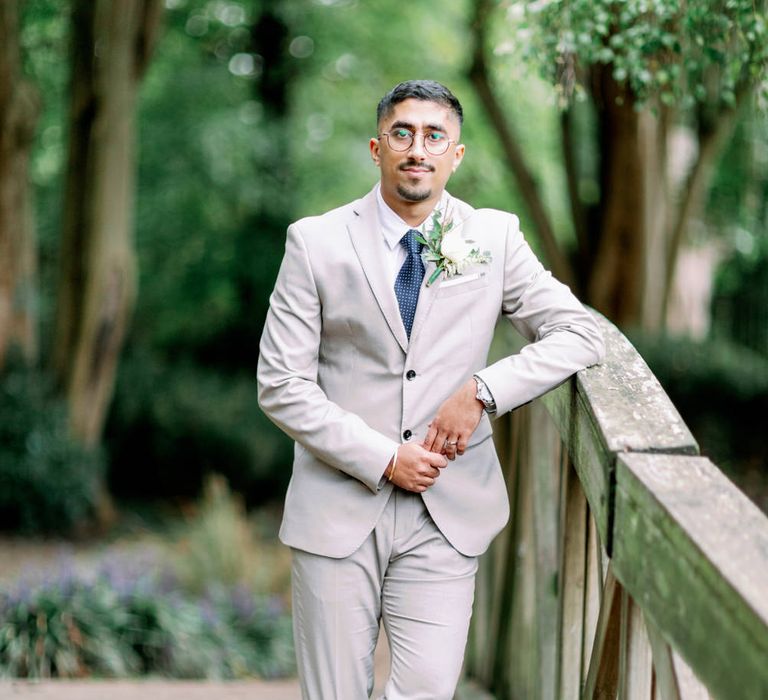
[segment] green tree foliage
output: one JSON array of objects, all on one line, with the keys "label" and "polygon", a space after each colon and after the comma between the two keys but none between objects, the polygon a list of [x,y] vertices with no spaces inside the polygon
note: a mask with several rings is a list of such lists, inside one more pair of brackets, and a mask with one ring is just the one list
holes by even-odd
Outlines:
[{"label": "green tree foliage", "polygon": [[136,231],[140,262],[140,295],[134,325],[134,339],[159,350],[192,350],[243,314],[233,273],[238,263],[237,249],[249,214],[259,206],[263,193],[253,167],[260,148],[265,147],[257,126],[263,107],[251,97],[251,75],[236,75],[227,68],[233,58],[246,49],[249,37],[244,10],[238,15],[224,14],[225,23],[206,7],[212,4],[199,2],[168,11],[165,32],[141,93],[140,122],[141,151]]},{"label": "green tree foliage", "polygon": [[511,2],[510,15],[513,32],[528,39],[521,42],[521,50],[525,58],[538,64],[564,100],[570,100],[579,84],[579,70],[595,64],[610,64],[615,80],[627,84],[634,97],[641,102],[657,95],[663,104],[691,108],[697,104],[711,106],[735,106],[737,93],[756,83],[763,98],[768,97],[768,77],[765,70],[768,59],[768,34],[764,2],[752,0],[697,0],[682,3],[676,0],[537,0],[536,2]]},{"label": "green tree foliage", "polygon": [[[684,3],[643,0],[585,2],[546,0],[508,3],[503,23],[490,0],[474,0],[474,52],[470,75],[503,146],[506,161],[525,197],[536,230],[555,273],[579,287],[587,301],[621,324],[663,328],[668,310],[680,251],[692,222],[701,219],[713,172],[739,118],[739,107],[756,94],[765,98],[767,43],[764,3],[747,0]],[[571,257],[554,232],[560,227],[542,203],[534,167],[504,109],[509,99],[504,86],[522,65],[532,66],[553,86],[552,96],[561,108],[562,163],[565,169],[571,213],[570,222],[578,248]],[[693,156],[687,163],[674,141],[681,128],[686,128],[693,140]]]},{"label": "green tree foliage", "polygon": [[66,153],[65,103],[68,83],[68,57],[69,3],[62,3],[55,0],[28,0],[21,5],[24,11],[21,30],[21,37],[25,71],[41,93],[42,105],[35,147],[32,154],[30,174],[34,191],[36,230],[38,241],[39,273],[39,320],[43,358],[47,357],[50,346],[50,333],[54,303],[53,290],[56,284],[60,234],[63,170]]},{"label": "green tree foliage", "polygon": [[[404,16],[382,7],[346,2],[195,2],[169,2],[165,33],[142,89],[140,163],[137,222],[140,285],[129,358],[125,361],[107,437],[112,457],[112,486],[121,494],[193,495],[210,468],[223,473],[255,503],[281,494],[289,477],[290,443],[257,412],[253,379],[261,328],[282,252],[286,226],[294,219],[326,210],[365,193],[379,176],[369,157],[368,140],[375,132],[375,105],[380,96],[398,81],[414,76],[414,67],[455,87],[471,111],[472,95],[461,76],[465,15],[454,7],[435,25],[430,7],[415,7]],[[500,207],[508,195],[491,155],[492,143],[475,110],[464,131],[476,154],[460,171],[455,193]],[[264,38],[284,32],[277,48]]]},{"label": "green tree foliage", "polygon": [[[289,221],[340,205],[365,193],[379,176],[369,157],[368,141],[375,133],[375,104],[385,91],[404,78],[431,77],[450,85],[463,102],[467,118],[461,135],[469,153],[450,184],[452,193],[475,204],[518,211],[533,245],[546,257],[535,220],[528,215],[529,193],[511,185],[504,153],[483,114],[485,106],[466,71],[472,60],[477,0],[443,4],[431,1],[401,7],[347,0],[165,0],[165,29],[141,87],[139,110],[139,172],[134,225],[139,266],[139,295],[107,433],[112,485],[123,495],[193,496],[210,470],[222,472],[253,502],[280,495],[289,475],[290,442],[256,413],[254,379],[258,341]],[[487,49],[494,48],[488,68],[507,122],[514,126],[560,249],[581,240],[561,137],[565,131],[557,100],[575,97],[569,114],[578,170],[575,186],[589,245],[580,248],[588,267],[595,254],[596,210],[606,190],[599,171],[603,145],[596,123],[592,75],[602,70],[625,86],[632,105],[701,131],[739,95],[739,79],[759,82],[765,53],[763,4],[642,2],[538,2],[489,5]],[[69,2],[26,0],[22,25],[25,70],[44,97],[32,167],[39,232],[42,354],[50,351],[67,129]],[[755,189],[759,145],[765,143],[765,129],[739,127],[743,146],[719,169],[707,215],[714,227],[725,228],[737,203],[746,212],[765,194]],[[762,224],[739,219],[738,227],[757,237]]]},{"label": "green tree foliage", "polygon": [[708,218],[722,233],[723,247],[730,251],[717,273],[715,280],[712,307],[713,334],[719,338],[732,339],[768,357],[768,145],[761,136],[768,133],[768,114],[752,111],[739,125],[717,173],[707,207]]},{"label": "green tree foliage", "polygon": [[16,368],[6,372],[0,383],[0,528],[28,532],[70,532],[92,516],[97,506],[97,487],[103,476],[105,467],[102,451],[85,451],[68,434],[65,407],[55,396],[50,382],[33,370]]}]

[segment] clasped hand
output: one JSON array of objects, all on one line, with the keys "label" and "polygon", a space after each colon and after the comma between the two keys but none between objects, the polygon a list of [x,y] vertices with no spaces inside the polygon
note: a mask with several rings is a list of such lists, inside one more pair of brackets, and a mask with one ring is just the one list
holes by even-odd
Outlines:
[{"label": "clasped hand", "polygon": [[406,443],[399,448],[397,462],[393,474],[391,461],[385,473],[398,487],[421,494],[434,484],[440,473],[440,469],[446,467],[449,460],[453,460],[464,453],[470,438],[480,421],[483,409],[482,403],[476,399],[476,381],[472,377],[441,405],[429,426],[426,437],[422,443]]}]

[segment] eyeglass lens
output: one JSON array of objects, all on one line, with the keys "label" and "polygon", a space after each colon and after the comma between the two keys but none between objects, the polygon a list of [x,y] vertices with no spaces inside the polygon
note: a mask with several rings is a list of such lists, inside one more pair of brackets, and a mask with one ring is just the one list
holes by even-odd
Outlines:
[{"label": "eyeglass lens", "polygon": [[[424,147],[426,151],[433,155],[441,155],[446,152],[451,142],[446,136],[437,132],[428,132],[421,135],[423,139]],[[385,134],[391,148],[396,151],[405,151],[411,148],[416,135],[407,129],[402,129]]]}]

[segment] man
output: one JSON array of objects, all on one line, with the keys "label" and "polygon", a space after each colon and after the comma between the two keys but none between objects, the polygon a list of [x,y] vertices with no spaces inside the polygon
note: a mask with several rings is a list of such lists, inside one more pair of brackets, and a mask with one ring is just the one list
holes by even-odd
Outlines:
[{"label": "man", "polygon": [[[501,470],[492,444],[489,415],[500,415],[535,398],[602,356],[602,342],[595,322],[565,286],[543,269],[522,238],[516,216],[493,210],[477,210],[445,193],[445,185],[464,157],[465,147],[459,142],[462,107],[448,88],[431,81],[410,81],[396,86],[378,104],[378,136],[370,140],[370,154],[381,172],[380,181],[364,198],[317,217],[309,217],[291,225],[261,344],[259,367],[260,406],[297,443],[280,536],[292,549],[294,635],[303,697],[313,700],[359,700],[369,697],[373,686],[373,653],[382,619],[393,658],[385,699],[452,699],[461,668],[472,606],[477,558],[507,521],[509,508]],[[531,343],[518,353],[486,367],[487,354],[499,314],[505,316]]]}]

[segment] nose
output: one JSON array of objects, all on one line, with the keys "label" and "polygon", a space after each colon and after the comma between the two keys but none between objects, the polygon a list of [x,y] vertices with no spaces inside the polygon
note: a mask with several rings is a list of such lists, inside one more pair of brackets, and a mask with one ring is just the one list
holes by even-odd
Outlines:
[{"label": "nose", "polygon": [[423,134],[415,133],[411,145],[408,150],[408,153],[413,157],[422,159],[426,156],[425,143],[426,135]]}]

